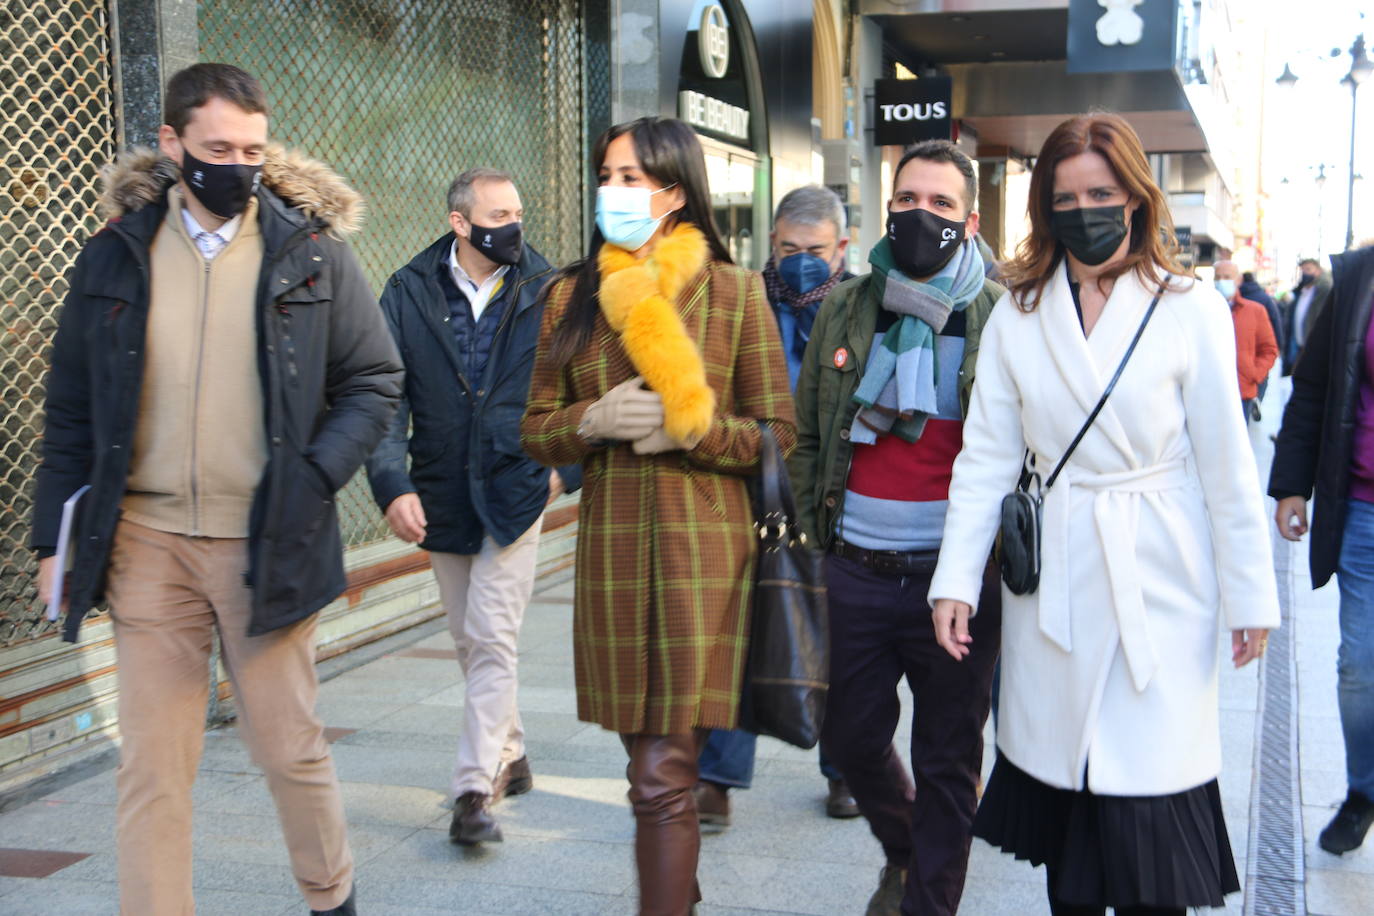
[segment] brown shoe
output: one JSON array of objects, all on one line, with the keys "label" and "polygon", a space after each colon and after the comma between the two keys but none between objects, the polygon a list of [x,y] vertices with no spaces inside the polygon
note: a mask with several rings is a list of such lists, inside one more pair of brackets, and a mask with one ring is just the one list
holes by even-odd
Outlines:
[{"label": "brown shoe", "polygon": [[693,792],[700,824],[724,828],[730,826],[731,820],[728,787],[703,780],[698,782]]},{"label": "brown shoe", "polygon": [[533,786],[532,774],[527,756],[521,758],[499,768],[493,784],[492,796],[493,800],[499,800],[505,797],[521,795],[531,791]]},{"label": "brown shoe", "polygon": [[491,796],[473,792],[463,793],[456,803],[449,833],[450,842],[462,845],[474,845],[484,842],[500,842],[504,840],[499,825],[490,813]]},{"label": "brown shoe", "polygon": [[847,819],[857,817],[861,814],[856,802],[843,779],[838,780],[832,779],[829,782],[829,789],[825,807],[827,817],[838,819]]},{"label": "brown shoe", "polygon": [[864,916],[900,916],[902,900],[905,892],[907,869],[890,865],[884,867],[881,873],[879,887],[870,898]]}]

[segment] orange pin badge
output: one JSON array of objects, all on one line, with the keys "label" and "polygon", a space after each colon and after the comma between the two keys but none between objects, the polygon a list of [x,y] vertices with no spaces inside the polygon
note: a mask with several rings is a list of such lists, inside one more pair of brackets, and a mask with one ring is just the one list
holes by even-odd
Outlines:
[{"label": "orange pin badge", "polygon": [[833,363],[836,369],[841,369],[847,364],[849,356],[847,349],[843,346],[836,349],[833,356]]}]

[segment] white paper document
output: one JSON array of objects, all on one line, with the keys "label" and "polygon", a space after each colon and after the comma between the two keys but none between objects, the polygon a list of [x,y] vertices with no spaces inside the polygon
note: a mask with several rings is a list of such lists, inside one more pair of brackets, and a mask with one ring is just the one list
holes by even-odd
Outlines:
[{"label": "white paper document", "polygon": [[64,502],[60,524],[54,564],[55,572],[48,597],[47,620],[57,620],[63,604],[66,575],[71,554],[70,545],[73,534],[75,516],[79,502],[91,488],[89,484],[83,486]]}]

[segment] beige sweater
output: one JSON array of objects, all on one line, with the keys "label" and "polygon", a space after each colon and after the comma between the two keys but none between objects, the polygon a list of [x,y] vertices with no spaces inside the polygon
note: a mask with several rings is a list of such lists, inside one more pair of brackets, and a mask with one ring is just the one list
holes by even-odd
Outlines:
[{"label": "beige sweater", "polygon": [[124,518],[153,528],[186,535],[226,538],[246,538],[251,502],[267,460],[262,387],[257,363],[256,290],[264,252],[253,200],[232,240],[213,260],[207,261],[187,233],[180,213],[184,201],[177,186],[169,190],[167,216],[151,247],[151,297],[145,348],[146,356],[132,462],[123,508]]}]

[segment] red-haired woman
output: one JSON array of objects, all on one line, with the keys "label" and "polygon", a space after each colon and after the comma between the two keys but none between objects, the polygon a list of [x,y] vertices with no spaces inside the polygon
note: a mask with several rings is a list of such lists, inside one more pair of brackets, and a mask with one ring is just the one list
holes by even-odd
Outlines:
[{"label": "red-haired woman", "polygon": [[1054,916],[1101,914],[1183,914],[1188,906],[1222,906],[1224,895],[1239,888],[1219,797],[1218,626],[1232,630],[1233,663],[1240,667],[1259,655],[1279,615],[1259,482],[1241,415],[1234,408],[1235,337],[1226,302],[1211,287],[1191,282],[1169,253],[1174,233],[1136,132],[1118,115],[1100,114],[1069,119],[1049,135],[1033,170],[1030,194],[1031,232],[1008,267],[1008,292],[985,325],[962,452],[955,465],[943,549],[930,591],[937,637],[956,658],[968,653],[967,621],[981,591],[983,564],[998,529],[1001,498],[1015,487],[1027,450],[1039,475],[1047,478],[1097,404],[1142,325],[1145,330],[1108,400],[1045,497],[1039,589],[1025,595],[1004,594],[998,757],[975,821],[974,834],[1047,870]]}]

